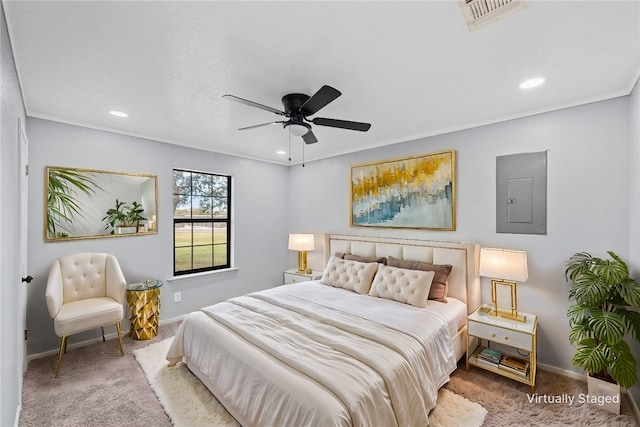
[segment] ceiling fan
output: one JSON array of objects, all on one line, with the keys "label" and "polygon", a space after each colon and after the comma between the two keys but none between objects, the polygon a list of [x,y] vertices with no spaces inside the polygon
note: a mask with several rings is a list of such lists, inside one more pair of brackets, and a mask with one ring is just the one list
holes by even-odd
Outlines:
[{"label": "ceiling fan", "polygon": [[283,111],[261,104],[232,95],[223,95],[223,98],[268,111],[288,118],[288,119],[244,127],[237,130],[243,130],[276,124],[282,124],[284,128],[288,129],[293,136],[301,136],[306,144],[312,144],[318,141],[311,129],[311,124],[330,127],[367,132],[372,125],[367,123],[317,117],[312,119],[307,118],[314,114],[341,95],[341,92],[330,86],[324,85],[312,96],[296,93],[288,94],[282,97]]}]

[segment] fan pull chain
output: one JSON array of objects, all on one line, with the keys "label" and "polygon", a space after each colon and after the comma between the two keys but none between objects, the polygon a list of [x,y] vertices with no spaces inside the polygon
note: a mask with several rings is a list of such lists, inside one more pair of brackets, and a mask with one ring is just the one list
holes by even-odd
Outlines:
[{"label": "fan pull chain", "polygon": [[291,132],[289,128],[288,137],[288,160],[290,163],[291,159]]},{"label": "fan pull chain", "polygon": [[302,143],[302,167],[305,167],[305,155],[304,157],[305,151],[305,145],[306,145],[304,141]]}]

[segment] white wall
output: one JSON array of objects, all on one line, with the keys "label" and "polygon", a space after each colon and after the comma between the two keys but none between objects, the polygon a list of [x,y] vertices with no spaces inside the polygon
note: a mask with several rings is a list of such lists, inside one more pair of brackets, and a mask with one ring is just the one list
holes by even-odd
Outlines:
[{"label": "white wall", "polygon": [[[574,350],[568,342],[567,289],[564,278],[564,262],[577,251],[587,251],[602,256],[610,249],[627,260],[629,256],[629,197],[630,193],[629,130],[629,97],[606,101],[395,145],[309,163],[303,168],[291,168],[288,193],[297,197],[289,203],[292,210],[290,229],[319,233],[339,233],[474,242],[487,246],[527,250],[529,266],[529,280],[518,286],[519,310],[539,315],[538,344],[539,362],[578,372],[570,363]],[[352,164],[438,151],[447,149],[457,149],[457,230],[452,232],[349,227],[349,171]],[[495,178],[496,156],[548,150],[548,235],[499,234],[495,233],[496,189]],[[483,300],[488,303],[490,281],[483,278]]]},{"label": "white wall", "polygon": [[[47,311],[44,295],[48,271],[54,259],[65,254],[87,251],[102,251],[116,254],[128,282],[152,277],[165,281],[161,291],[161,319],[169,319],[234,296],[282,283],[282,272],[289,266],[287,245],[288,221],[287,167],[181,147],[173,145],[29,117],[27,127],[30,141],[29,262],[31,273],[36,279],[29,285],[27,326],[29,330],[28,354],[54,350],[59,344]],[[46,165],[66,166],[158,175],[158,235],[152,235],[51,242],[44,241],[44,174]],[[172,275],[173,255],[173,173],[173,167],[232,175],[232,208],[234,265],[239,270],[200,278],[167,282]],[[98,336],[100,330],[71,337],[72,343]],[[173,303],[173,292],[182,292],[182,303]]]},{"label": "white wall", "polygon": [[20,293],[20,250],[19,232],[20,228],[19,175],[18,120],[24,125],[25,116],[21,93],[8,36],[3,9],[0,5],[0,99],[1,103],[0,120],[0,279],[0,425],[7,426],[14,425],[21,405],[21,396],[23,364],[23,340],[22,322],[24,311]]},{"label": "white wall", "polygon": [[[628,180],[630,184],[629,198],[630,206],[629,249],[630,258],[628,263],[631,270],[632,275],[636,281],[640,282],[640,167],[640,129],[640,83],[637,82],[630,98],[629,121],[630,119],[630,153],[629,157],[630,171]],[[636,403],[640,403],[640,386],[635,385],[630,391]],[[631,346],[638,362],[640,363],[640,344],[634,341]],[[640,364],[637,370],[638,375],[640,376]]]}]

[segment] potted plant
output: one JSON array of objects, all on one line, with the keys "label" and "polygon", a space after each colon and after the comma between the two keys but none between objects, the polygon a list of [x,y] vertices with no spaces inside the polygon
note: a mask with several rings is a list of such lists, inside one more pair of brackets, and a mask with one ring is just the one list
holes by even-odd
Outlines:
[{"label": "potted plant", "polygon": [[128,234],[137,232],[137,229],[139,221],[147,219],[142,216],[144,209],[142,205],[134,201],[130,207],[127,203],[116,199],[114,208],[110,208],[106,213],[107,214],[102,220],[107,222],[107,226],[105,229],[111,228],[111,234]]},{"label": "potted plant", "polygon": [[640,285],[630,277],[626,263],[613,252],[607,251],[611,259],[601,259],[584,252],[574,254],[566,264],[565,277],[570,286],[568,299],[573,302],[567,312],[570,327],[569,342],[578,348],[572,359],[573,365],[581,367],[588,372],[589,395],[593,396],[601,394],[601,390],[612,382],[619,396],[610,400],[614,405],[604,408],[619,414],[619,398],[620,387],[629,388],[637,382],[636,361],[625,339],[629,337],[640,342],[640,314],[636,311],[640,306]]},{"label": "potted plant", "polygon": [[130,207],[128,206],[124,207],[127,209],[124,222],[125,226],[130,227],[134,227],[137,231],[141,221],[147,220],[141,215],[144,210],[143,206],[135,201],[133,201]]}]

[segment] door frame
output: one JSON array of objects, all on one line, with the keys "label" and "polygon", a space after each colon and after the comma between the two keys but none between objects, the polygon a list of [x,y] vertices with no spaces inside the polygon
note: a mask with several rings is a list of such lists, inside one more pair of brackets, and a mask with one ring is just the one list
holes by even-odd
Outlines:
[{"label": "door frame", "polygon": [[[19,169],[19,173],[20,221],[20,259],[21,279],[28,276],[28,202],[28,177],[29,173],[28,158],[28,148],[29,144],[24,121],[18,116],[18,151],[20,162]],[[27,328],[26,324],[27,304],[27,283],[18,283],[19,289],[19,297],[18,328],[19,326],[17,348],[21,349],[23,368],[19,374],[19,384],[21,390],[22,382],[22,377],[27,368]]]}]

